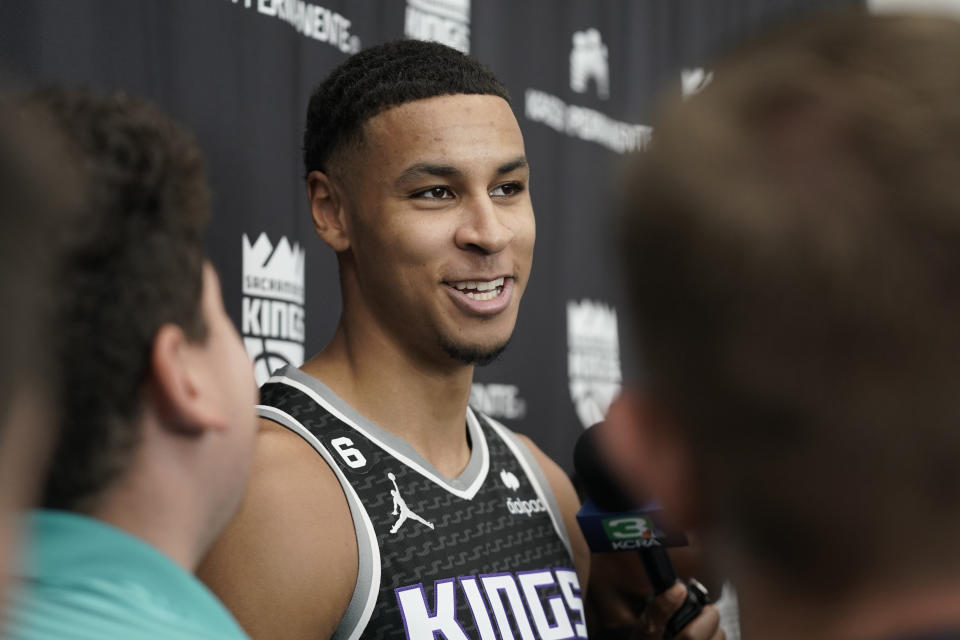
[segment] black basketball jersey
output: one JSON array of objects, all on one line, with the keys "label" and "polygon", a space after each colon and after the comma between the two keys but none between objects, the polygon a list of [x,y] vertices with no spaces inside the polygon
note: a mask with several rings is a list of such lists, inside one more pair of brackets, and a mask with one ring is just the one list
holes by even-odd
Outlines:
[{"label": "black basketball jersey", "polygon": [[558,640],[587,637],[579,585],[564,524],[551,489],[526,446],[500,423],[467,409],[466,424],[471,444],[471,458],[458,478],[446,479],[408,444],[361,416],[319,381],[291,366],[278,371],[261,389],[260,415],[284,426],[303,437],[331,466],[344,490],[354,522],[359,555],[357,585],[334,640],[376,639],[447,640]]}]

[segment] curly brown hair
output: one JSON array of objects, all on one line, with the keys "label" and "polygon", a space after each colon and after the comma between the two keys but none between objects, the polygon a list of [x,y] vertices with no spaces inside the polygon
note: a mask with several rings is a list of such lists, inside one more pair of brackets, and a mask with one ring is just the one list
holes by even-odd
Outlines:
[{"label": "curly brown hair", "polygon": [[84,90],[47,89],[31,93],[26,103],[51,117],[58,124],[71,148],[67,160],[79,166],[88,189],[77,224],[62,229],[68,241],[67,257],[56,286],[56,316],[53,338],[61,383],[59,410],[62,414],[60,435],[42,499],[44,507],[86,510],[106,486],[124,471],[139,440],[137,425],[154,337],[162,324],[179,324],[191,339],[202,340],[206,334],[201,309],[202,270],[205,259],[203,232],[209,216],[209,195],[202,155],[192,135],[149,103],[121,92],[99,97]]}]

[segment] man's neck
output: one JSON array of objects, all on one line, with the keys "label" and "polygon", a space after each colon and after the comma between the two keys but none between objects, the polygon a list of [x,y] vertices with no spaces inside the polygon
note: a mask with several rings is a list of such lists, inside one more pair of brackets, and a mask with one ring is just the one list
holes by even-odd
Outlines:
[{"label": "man's neck", "polygon": [[447,477],[456,477],[469,461],[470,451],[465,424],[466,411],[473,377],[473,366],[456,362],[430,362],[413,356],[388,340],[374,336],[352,339],[341,325],[326,348],[303,365],[302,370],[320,380],[361,414],[382,428],[405,440]]}]

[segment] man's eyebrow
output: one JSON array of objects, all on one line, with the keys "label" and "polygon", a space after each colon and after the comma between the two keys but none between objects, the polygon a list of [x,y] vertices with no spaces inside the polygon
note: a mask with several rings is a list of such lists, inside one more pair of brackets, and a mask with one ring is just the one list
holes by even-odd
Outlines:
[{"label": "man's eyebrow", "polygon": [[[401,184],[427,176],[448,177],[463,177],[463,172],[458,168],[451,165],[423,162],[419,162],[408,167],[397,177],[396,184]],[[497,167],[496,174],[501,175],[506,174],[521,168],[528,168],[528,163],[524,155],[518,157]]]},{"label": "man's eyebrow", "polygon": [[501,165],[497,169],[497,173],[501,175],[514,171],[521,168],[528,168],[529,166],[525,156],[520,156],[515,159]]},{"label": "man's eyebrow", "polygon": [[457,177],[462,176],[462,172],[457,168],[453,166],[426,162],[420,162],[412,165],[404,170],[397,179],[395,183],[400,184],[426,176],[449,177]]}]

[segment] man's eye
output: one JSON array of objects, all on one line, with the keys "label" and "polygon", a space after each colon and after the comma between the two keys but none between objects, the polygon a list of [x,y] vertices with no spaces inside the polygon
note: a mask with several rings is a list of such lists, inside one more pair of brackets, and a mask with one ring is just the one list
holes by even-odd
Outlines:
[{"label": "man's eye", "polygon": [[523,190],[523,185],[519,183],[514,182],[512,183],[508,183],[498,186],[489,192],[490,195],[496,197],[507,197],[515,195],[519,193]]},{"label": "man's eye", "polygon": [[437,186],[439,187],[433,187],[417,193],[413,194],[415,198],[436,199],[443,199],[452,198],[453,194],[449,188]]}]

